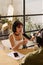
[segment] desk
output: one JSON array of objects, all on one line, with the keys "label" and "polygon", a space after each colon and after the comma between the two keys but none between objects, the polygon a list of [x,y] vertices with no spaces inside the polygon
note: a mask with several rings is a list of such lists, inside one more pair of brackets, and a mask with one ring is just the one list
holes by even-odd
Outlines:
[{"label": "desk", "polygon": [[19,52],[25,55],[28,53],[35,51],[32,47],[31,49],[22,49],[16,50]]},{"label": "desk", "polygon": [[8,56],[7,55],[4,51],[5,50],[0,50],[0,65],[16,65],[14,64],[19,65],[19,63],[15,60],[12,58]]},{"label": "desk", "polygon": [[[0,50],[0,65],[16,65],[14,64],[19,65],[19,63],[20,61],[15,60],[12,58],[8,56],[7,57],[7,53],[11,52],[13,50]],[[33,51],[31,48],[31,50],[25,49],[22,49],[18,50],[18,51],[24,54],[26,54]]]}]

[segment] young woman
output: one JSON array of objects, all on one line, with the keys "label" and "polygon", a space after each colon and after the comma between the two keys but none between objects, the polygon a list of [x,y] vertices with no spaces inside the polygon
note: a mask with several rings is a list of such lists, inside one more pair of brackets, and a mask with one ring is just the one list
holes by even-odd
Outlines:
[{"label": "young woman", "polygon": [[11,33],[9,37],[11,44],[13,50],[22,49],[24,44],[25,45],[26,45],[28,41],[28,39],[26,39],[23,35],[23,24],[19,21],[18,20],[14,22],[12,28],[13,33],[12,34]]}]

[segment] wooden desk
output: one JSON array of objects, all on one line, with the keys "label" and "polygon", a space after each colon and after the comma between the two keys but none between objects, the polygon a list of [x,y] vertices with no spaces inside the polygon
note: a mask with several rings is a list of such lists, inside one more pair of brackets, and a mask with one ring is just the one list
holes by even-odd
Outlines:
[{"label": "wooden desk", "polygon": [[[0,65],[16,65],[14,64],[19,65],[19,63],[20,61],[15,60],[12,58],[8,56],[7,57],[7,53],[13,51],[11,50],[0,50]],[[32,50],[24,49],[19,49],[21,50],[17,50],[21,53],[26,54],[35,50],[30,49]]]},{"label": "wooden desk", "polygon": [[0,65],[16,65],[14,64],[19,65],[19,63],[15,60],[12,58],[8,56],[7,55],[3,50],[0,50]]},{"label": "wooden desk", "polygon": [[35,51],[35,50],[31,48],[32,49],[22,49],[16,50],[19,52],[25,55],[28,53]]}]

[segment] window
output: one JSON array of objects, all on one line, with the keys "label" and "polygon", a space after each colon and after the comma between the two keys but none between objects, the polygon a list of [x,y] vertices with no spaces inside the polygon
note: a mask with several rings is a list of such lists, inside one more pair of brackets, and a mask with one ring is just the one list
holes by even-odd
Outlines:
[{"label": "window", "polygon": [[[35,32],[41,29],[42,27],[43,29],[43,0],[16,0],[18,1],[14,0],[13,0],[14,14],[13,16],[3,16],[1,17],[6,18],[13,17],[13,22],[15,19],[19,19],[24,25],[24,29],[23,27],[24,31],[24,32],[28,34],[29,33],[30,35],[31,32]],[[15,3],[15,4],[14,5],[14,3]]]}]

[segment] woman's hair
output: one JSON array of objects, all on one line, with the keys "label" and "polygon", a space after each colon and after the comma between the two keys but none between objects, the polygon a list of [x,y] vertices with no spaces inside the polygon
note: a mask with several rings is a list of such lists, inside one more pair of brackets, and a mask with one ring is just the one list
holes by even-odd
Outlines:
[{"label": "woman's hair", "polygon": [[15,34],[16,30],[16,27],[20,28],[20,25],[24,26],[23,25],[19,20],[18,20],[14,22],[12,28],[12,30]]}]

